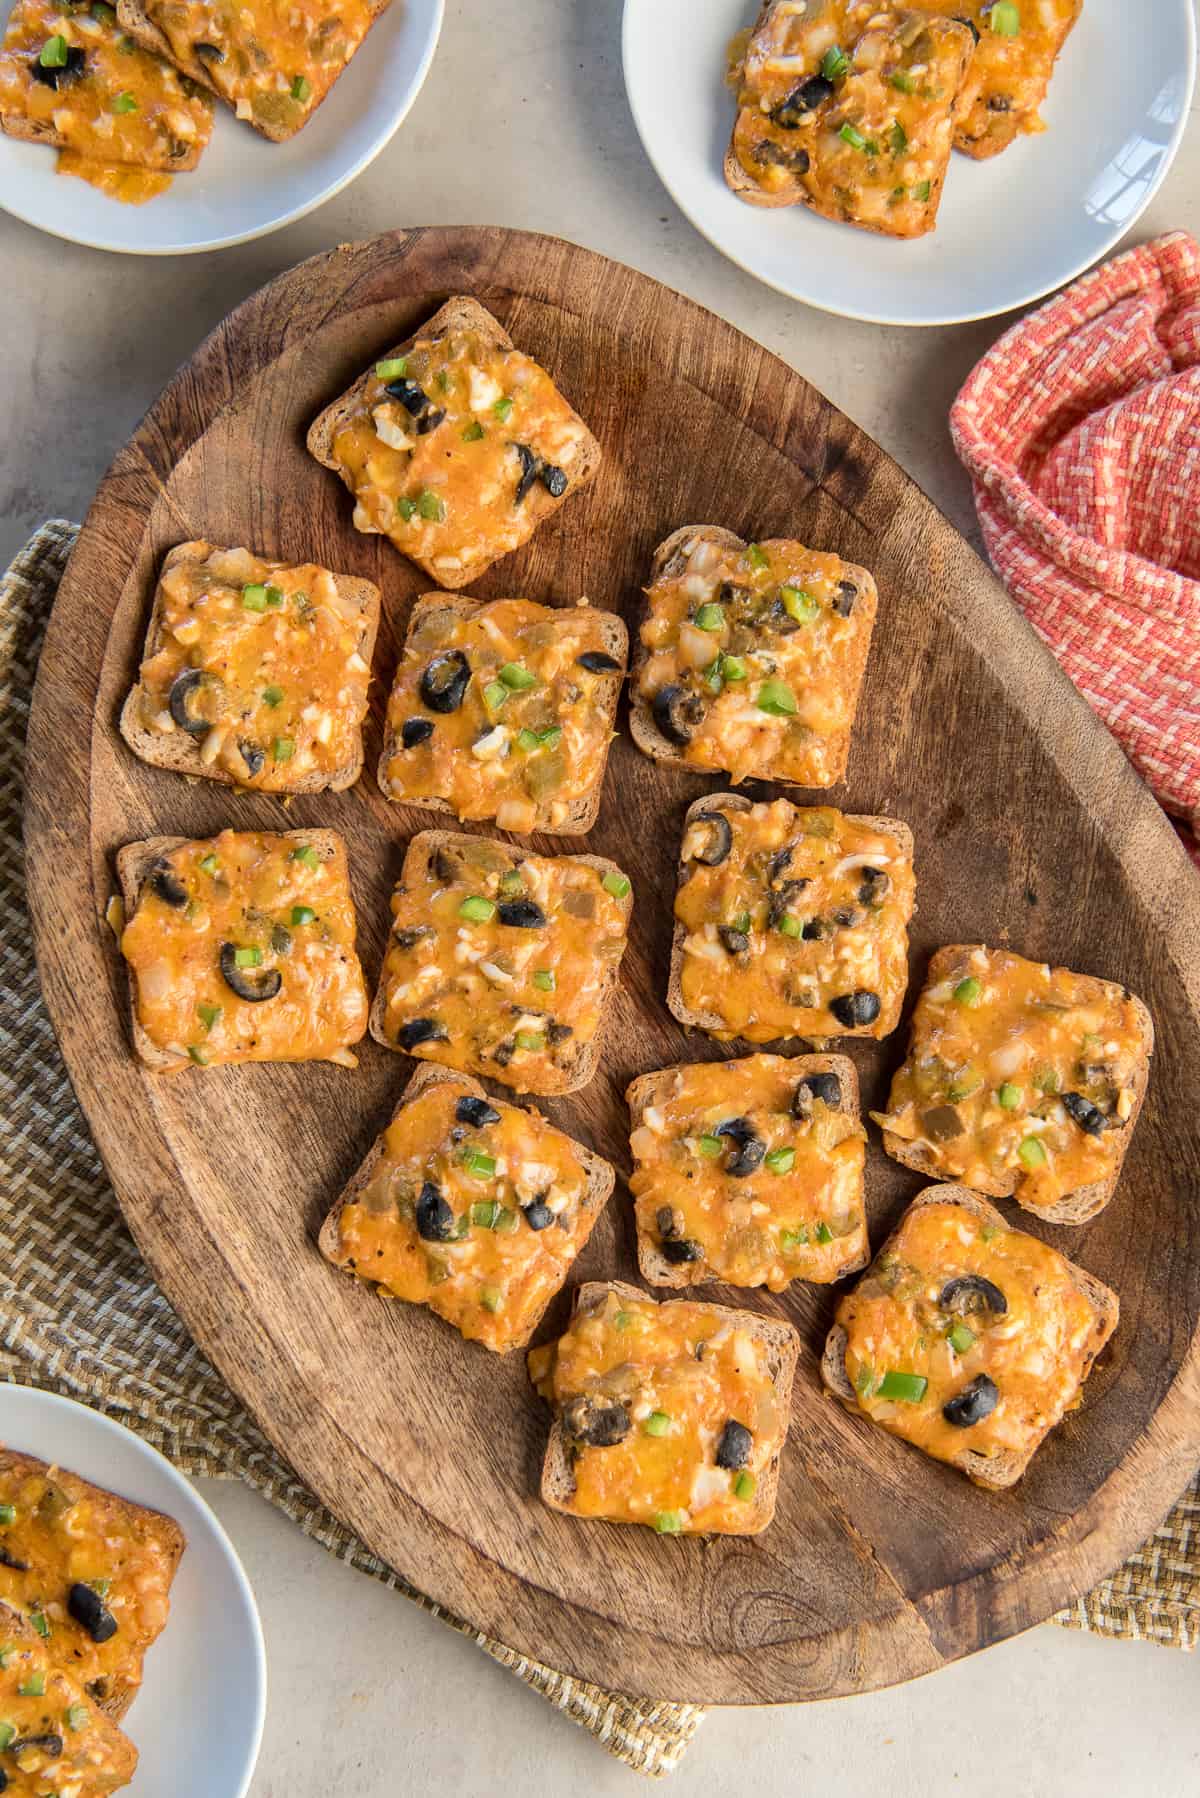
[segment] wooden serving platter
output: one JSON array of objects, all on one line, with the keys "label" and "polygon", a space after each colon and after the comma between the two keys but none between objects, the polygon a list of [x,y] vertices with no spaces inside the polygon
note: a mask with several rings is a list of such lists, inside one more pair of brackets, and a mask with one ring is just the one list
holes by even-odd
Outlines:
[{"label": "wooden serving platter", "polygon": [[[405,1577],[479,1627],[576,1675],[653,1696],[732,1703],[788,1701],[850,1692],[915,1676],[1031,1625],[1112,1568],[1160,1520],[1200,1459],[1200,881],[1129,766],[972,551],[882,451],[788,367],[711,315],[639,274],[559,241],[493,229],[400,232],[311,259],[250,298],[205,342],[163,393],[103,481],[63,584],[42,656],[30,733],[27,832],[30,889],[43,987],[71,1074],[135,1236],[165,1293],[274,1443],[327,1504]],[[367,978],[378,975],[393,882],[409,835],[437,819],[383,802],[369,773],[351,792],[279,802],[142,766],[117,737],[116,716],[138,660],[157,563],[174,542],[198,536],[369,576],[386,595],[366,768],[378,758],[382,710],[409,601],[429,583],[383,541],[353,532],[347,494],[303,452],[306,424],[369,361],[458,292],[475,294],[555,376],[600,438],[607,456],[597,481],[475,589],[571,602],[582,592],[635,622],[650,549],[679,523],[720,522],[746,537],[792,535],[873,569],[882,599],[847,780],[828,797],[846,809],[907,818],[916,832],[919,909],[912,943],[914,981],[935,945],[976,938],[1125,981],[1150,1003],[1159,1036],[1150,1096],[1114,1203],[1086,1229],[1057,1230],[1014,1215],[1120,1291],[1122,1323],[1078,1413],[1056,1432],[1015,1491],[985,1494],[822,1398],[817,1363],[837,1294],[801,1284],[782,1297],[709,1288],[703,1294],[790,1317],[804,1337],[777,1519],[760,1539],[679,1540],[555,1515],[535,1497],[547,1421],[518,1356],[494,1358],[423,1311],[385,1302],[328,1269],[314,1247],[323,1212],[388,1116],[410,1065],[366,1041],[359,1070],[261,1066],[155,1077],[131,1056],[123,972],[103,918],[117,846],[151,834],[328,824],[347,837]],[[707,783],[645,760],[622,731],[589,847],[630,872],[637,900],[611,1041],[596,1081],[546,1112],[628,1172],[625,1083],[645,1070],[726,1051],[677,1026],[665,1008],[675,854],[682,813]],[[621,1181],[575,1276],[636,1278],[630,1198]],[[922,1182],[884,1157],[874,1131],[867,1174],[874,1244]],[[868,1104],[880,1104],[904,1032],[882,1045],[850,1042]],[[562,1325],[565,1293],[542,1330]]]}]

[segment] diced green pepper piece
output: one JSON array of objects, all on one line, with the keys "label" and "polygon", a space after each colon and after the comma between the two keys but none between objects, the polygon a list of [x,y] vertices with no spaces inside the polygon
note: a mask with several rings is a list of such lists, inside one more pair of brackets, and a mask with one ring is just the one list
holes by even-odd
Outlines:
[{"label": "diced green pepper piece", "polygon": [[518,1031],[515,1036],[515,1040],[517,1048],[531,1052],[541,1052],[545,1047],[546,1040],[543,1033],[527,1031]]},{"label": "diced green pepper piece", "polygon": [[747,676],[746,664],[742,658],[730,655],[724,655],[721,659],[721,672],[723,680],[728,683],[735,683],[745,680]]},{"label": "diced green pepper piece", "polygon": [[876,1390],[876,1396],[889,1400],[911,1403],[919,1403],[925,1395],[929,1383],[925,1376],[897,1370],[888,1370],[882,1377]]},{"label": "diced green pepper piece", "polygon": [[128,91],[124,91],[117,94],[112,101],[112,113],[119,115],[125,115],[138,110],[138,103],[134,95]]},{"label": "diced green pepper piece", "polygon": [[781,1147],[767,1153],[765,1157],[765,1165],[768,1170],[777,1174],[786,1174],[792,1170],[795,1159],[795,1150],[790,1147]]},{"label": "diced green pepper piece", "polygon": [[752,568],[759,570],[769,567],[769,557],[762,547],[756,543],[750,543],[746,551],[746,557]]},{"label": "diced green pepper piece", "polygon": [[740,1500],[747,1501],[752,1498],[756,1489],[756,1483],[755,1476],[748,1470],[742,1470],[735,1477],[732,1483],[732,1489],[736,1497]]},{"label": "diced green pepper piece", "polygon": [[995,0],[989,16],[989,27],[995,34],[1010,37],[1018,35],[1021,29],[1020,8],[1010,0]]},{"label": "diced green pepper piece", "polygon": [[540,739],[536,733],[526,728],[522,728],[518,733],[516,741],[518,748],[527,753],[536,752],[541,746]]},{"label": "diced green pepper piece", "polygon": [[835,45],[826,50],[821,60],[820,73],[827,81],[837,81],[845,75],[850,65],[849,58],[841,48]]},{"label": "diced green pepper piece", "polygon": [[86,1706],[76,1703],[69,1706],[65,1714],[65,1720],[68,1728],[74,1732],[78,1732],[86,1728],[90,1720],[90,1714]]},{"label": "diced green pepper piece", "polygon": [[39,65],[48,68],[60,68],[67,66],[68,54],[67,41],[63,35],[55,34],[46,40],[39,55]]},{"label": "diced green pepper piece", "polygon": [[41,1671],[35,1671],[30,1674],[26,1680],[18,1685],[18,1695],[25,1697],[45,1697],[45,1674]]},{"label": "diced green pepper piece", "polygon": [[725,617],[723,608],[718,603],[710,602],[700,606],[695,615],[694,623],[702,630],[711,632],[720,630],[724,625]]},{"label": "diced green pepper piece", "polygon": [[311,84],[307,78],[302,75],[297,75],[292,82],[290,92],[293,99],[302,103],[306,102],[310,99],[312,92]]},{"label": "diced green pepper piece", "polygon": [[503,1307],[503,1295],[497,1287],[490,1285],[486,1285],[480,1291],[480,1301],[482,1308],[493,1314],[500,1312]]},{"label": "diced green pepper piece", "polygon": [[1001,1108],[1008,1110],[1014,1110],[1019,1106],[1021,1097],[1021,1089],[1013,1083],[1005,1081],[999,1088],[997,1094],[997,1101]]},{"label": "diced green pepper piece", "polygon": [[653,1526],[656,1532],[662,1534],[680,1533],[682,1529],[682,1518],[681,1513],[674,1511],[656,1513],[653,1520]]},{"label": "diced green pepper piece", "polygon": [[276,708],[282,701],[284,697],[284,690],[279,686],[272,684],[263,689],[261,697],[264,703],[272,709]]},{"label": "diced green pepper piece", "polygon": [[953,998],[956,1003],[967,1008],[975,1009],[982,1000],[982,987],[980,981],[972,975],[964,979],[957,984],[953,991]]},{"label": "diced green pepper piece", "polygon": [[502,682],[498,680],[488,682],[483,689],[483,696],[485,704],[490,712],[498,711],[504,704],[510,696],[510,689]]},{"label": "diced green pepper piece", "polygon": [[283,763],[290,761],[293,757],[295,752],[295,738],[281,736],[274,739],[272,747],[273,757],[276,762]]},{"label": "diced green pepper piece", "polygon": [[243,587],[242,594],[242,604],[244,608],[256,612],[265,612],[267,605],[267,589],[265,585],[260,583],[251,583]]},{"label": "diced green pepper piece", "polygon": [[513,406],[513,401],[511,397],[505,396],[493,403],[492,409],[496,417],[502,422],[507,420],[511,413]]},{"label": "diced green pepper piece", "polygon": [[815,597],[803,589],[784,584],[780,589],[780,599],[787,614],[798,623],[810,623],[818,616],[820,609],[819,603]]},{"label": "diced green pepper piece", "polygon": [[803,926],[800,920],[788,912],[780,917],[777,927],[779,933],[793,939],[799,939],[802,935]]},{"label": "diced green pepper piece", "polygon": [[497,1199],[471,1203],[470,1212],[471,1223],[476,1227],[489,1230],[494,1229],[502,1207]]},{"label": "diced green pepper piece", "polygon": [[485,896],[471,895],[463,899],[458,909],[459,916],[471,922],[487,922],[495,916],[496,904]]},{"label": "diced green pepper piece", "polygon": [[417,512],[417,502],[409,497],[401,495],[396,502],[396,510],[403,521],[410,522]]},{"label": "diced green pepper piece", "polygon": [[756,697],[756,704],[759,709],[769,714],[780,716],[794,715],[797,711],[797,702],[790,688],[782,681],[772,677],[763,682]]},{"label": "diced green pepper piece", "polygon": [[443,523],[446,515],[446,508],[442,499],[429,489],[424,489],[420,494],[417,501],[417,510],[423,520]]},{"label": "diced green pepper piece", "polygon": [[1025,1169],[1032,1170],[1046,1165],[1048,1159],[1045,1147],[1037,1136],[1031,1135],[1022,1140],[1018,1148],[1018,1157]]},{"label": "diced green pepper piece", "polygon": [[290,859],[297,861],[314,872],[320,865],[320,859],[315,849],[310,845],[306,844],[298,847],[291,852]]},{"label": "diced green pepper piece", "polygon": [[509,662],[498,670],[499,680],[508,688],[515,691],[526,690],[538,684],[537,676],[519,664]]},{"label": "diced green pepper piece", "polygon": [[212,877],[218,872],[219,864],[217,856],[212,852],[204,856],[198,864],[199,870]]},{"label": "diced green pepper piece", "polygon": [[197,1013],[209,1032],[221,1018],[223,1014],[223,1006],[201,1002],[197,1006]]},{"label": "diced green pepper piece", "polygon": [[656,1409],[646,1419],[643,1425],[644,1433],[652,1437],[663,1437],[668,1433],[671,1423],[670,1414]]},{"label": "diced green pepper piece", "polygon": [[0,1505],[0,1526],[10,1526],[15,1522],[16,1514],[16,1510],[14,1505],[10,1503]]},{"label": "diced green pepper piece", "polygon": [[716,1159],[721,1156],[724,1146],[721,1137],[706,1133],[697,1138],[697,1148],[699,1153],[707,1159]]},{"label": "diced green pepper piece", "polygon": [[402,356],[382,360],[375,365],[375,375],[381,381],[387,383],[406,376],[407,372],[407,359]]},{"label": "diced green pepper piece", "polygon": [[631,884],[627,877],[613,869],[603,875],[602,884],[605,891],[615,898],[623,898],[628,895],[631,889]]},{"label": "diced green pepper piece", "polygon": [[314,909],[306,905],[297,905],[291,909],[291,925],[296,926],[304,926],[314,922],[317,915]]},{"label": "diced green pepper piece", "polygon": [[828,1223],[822,1220],[816,1226],[814,1232],[815,1239],[818,1244],[825,1245],[833,1241],[833,1233]]},{"label": "diced green pepper piece", "polygon": [[947,1333],[947,1339],[958,1355],[964,1354],[972,1347],[976,1340],[976,1334],[964,1324],[960,1322],[955,1324]]},{"label": "diced green pepper piece", "polygon": [[554,969],[534,969],[532,980],[533,985],[540,990],[550,992],[555,990],[556,980]]}]

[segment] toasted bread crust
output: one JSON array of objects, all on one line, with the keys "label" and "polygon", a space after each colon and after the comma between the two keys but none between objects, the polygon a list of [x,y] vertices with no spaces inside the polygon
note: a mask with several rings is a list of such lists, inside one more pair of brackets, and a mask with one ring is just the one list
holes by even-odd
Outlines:
[{"label": "toasted bread crust", "polygon": [[[590,1083],[598,1067],[605,1039],[611,1026],[611,1000],[619,978],[619,961],[608,972],[602,993],[600,1022],[591,1043],[581,1046],[573,1061],[563,1070],[563,1083],[549,1089],[541,1088],[535,1097],[556,1096],[579,1090]],[[425,831],[412,838],[408,846],[398,885],[404,885],[420,871],[421,875],[437,848],[478,841],[475,837],[460,832],[442,831]],[[387,1037],[384,1026],[386,1009],[384,972],[381,968],[380,981],[370,1008],[369,1033],[378,1042],[397,1055],[408,1053]],[[608,858],[587,854],[572,854],[569,859],[594,868],[602,874],[622,871]],[[513,855],[519,858],[525,853],[515,845],[500,845],[512,848]],[[419,1062],[424,1064],[424,1057],[414,1057]]]},{"label": "toasted bread crust", "polygon": [[[1040,1207],[1026,1203],[1019,1195],[1019,1173],[1014,1170],[1005,1178],[996,1177],[971,1189],[998,1198],[1015,1198],[1019,1207],[1049,1222],[1075,1226],[1088,1222],[1108,1204],[1114,1194],[1148,1088],[1151,1058],[1154,1046],[1153,1018],[1141,998],[1130,994],[1143,1032],[1144,1049],[1134,1077],[1134,1105],[1122,1129],[1120,1156],[1110,1178],[1073,1189],[1052,1206]],[[919,1146],[885,1129],[882,1133],[883,1149],[892,1159],[936,1181],[943,1180],[944,1170]],[[966,950],[987,945],[947,945],[937,951],[930,959],[925,985],[938,984],[956,957]],[[1075,976],[1092,981],[1098,989],[1124,991],[1116,983],[1089,976]]]},{"label": "toasted bread crust", "polygon": [[[265,789],[237,782],[227,770],[203,762],[198,742],[181,728],[168,734],[147,729],[138,713],[143,692],[140,677],[126,697],[119,719],[119,729],[127,745],[144,763],[252,792],[268,791],[273,794],[344,790],[357,782],[363,767],[362,725],[357,731],[357,753],[353,761],[331,772],[319,770],[297,775],[286,784]],[[340,598],[356,605],[361,613],[357,652],[369,666],[372,660],[381,614],[381,591],[363,578],[333,574]],[[161,577],[182,562],[205,560],[217,546],[204,540],[195,540],[175,546],[162,563],[141,660],[146,662],[162,644]]]},{"label": "toasted bread crust", "polygon": [[[529,834],[546,832],[561,836],[585,835],[592,829],[598,816],[608,756],[606,745],[595,785],[589,794],[573,802],[568,819],[552,825],[550,800],[542,804]],[[612,679],[610,696],[605,702],[605,718],[610,731],[615,734],[617,709],[628,656],[628,631],[619,616],[592,608],[603,621],[603,639],[606,650],[623,665],[620,676]],[[418,624],[429,611],[444,607],[468,617],[494,603],[439,590],[417,596],[410,613],[401,659]],[[389,761],[402,747],[389,720],[385,726],[385,735],[379,763],[377,782],[386,799],[385,778]],[[415,797],[396,802],[458,818],[451,804],[442,798]]]},{"label": "toasted bread crust", "polygon": [[[760,1348],[764,1349],[781,1417],[789,1417],[792,1388],[801,1341],[791,1324],[750,1311],[711,1304],[701,1306],[725,1323],[745,1328]],[[549,1508],[577,1517],[573,1504],[575,1481],[561,1423],[556,1415],[551,1427],[541,1474],[540,1495]],[[759,1480],[752,1502],[747,1506],[745,1530],[721,1534],[759,1535],[771,1523],[776,1507],[781,1459],[787,1436]],[[585,1282],[576,1289],[573,1312],[605,1293],[630,1302],[644,1302],[651,1296],[622,1280]],[[702,1303],[688,1298],[690,1305]]]},{"label": "toasted bread crust", "polygon": [[[498,320],[471,296],[459,295],[448,299],[430,318],[402,342],[382,352],[338,399],[332,402],[314,420],[306,436],[307,450],[321,465],[335,472],[352,495],[355,489],[333,453],[334,438],[355,407],[370,378],[375,361],[405,356],[421,336],[441,336],[454,329],[474,331],[492,348],[510,350],[517,347]],[[539,485],[525,500],[526,511],[535,520],[524,541],[528,542],[542,522],[594,477],[602,459],[602,448],[582,418],[572,408],[571,417],[583,432],[579,445],[561,464],[569,480],[566,492],[557,500]],[[458,574],[437,571],[431,563],[414,556],[409,558],[444,589],[459,590],[475,580],[504,555],[497,555]]]},{"label": "toasted bread crust", "polygon": [[[1046,1430],[1023,1456],[1014,1450],[992,1457],[964,1448],[950,1462],[976,1484],[989,1490],[1001,1490],[1018,1482],[1050,1430]],[[1086,1270],[1063,1257],[1077,1290],[1091,1304],[1095,1317],[1095,1330],[1081,1381],[1082,1387],[1094,1362],[1116,1329],[1119,1318],[1119,1295]],[[942,1183],[925,1189],[908,1207],[894,1230],[877,1252],[875,1260],[890,1249],[905,1219],[914,1211],[935,1204],[956,1204],[983,1223],[1005,1231],[1012,1228],[1001,1212],[973,1190],[956,1183]],[[844,1359],[848,1336],[843,1326],[835,1324],[828,1333],[821,1364],[822,1383],[852,1412],[869,1423],[873,1420],[859,1407],[855,1390],[846,1372]]]},{"label": "toasted bread crust", "polygon": [[[687,1008],[682,993],[682,973],[686,928],[676,919],[673,929],[667,996],[668,1009],[682,1025],[733,1041],[724,1022],[714,1013],[698,1012]],[[717,791],[694,801],[685,815],[681,843],[695,817],[701,812],[718,808],[746,813],[756,802],[747,795],[729,791]],[[884,816],[846,813],[846,817],[855,823],[893,837],[900,843],[911,864],[916,851],[911,826],[900,820]],[[832,1033],[837,1041],[854,1037],[876,1040],[889,1035],[899,1024],[906,994],[902,991],[873,1024]],[[828,1039],[831,1033],[822,1031],[816,1038],[798,1034],[774,1039],[780,1044]],[[677,871],[677,889],[687,876],[687,864],[680,858]],[[769,1046],[755,1043],[755,1050],[771,1052]]]},{"label": "toasted bread crust", "polygon": [[[318,1247],[325,1258],[341,1273],[363,1285],[361,1277],[335,1260],[340,1241],[339,1222],[345,1207],[354,1202],[369,1183],[384,1152],[385,1125],[363,1161],[324,1218],[318,1237]],[[581,1251],[613,1191],[616,1175],[613,1166],[576,1138],[570,1138],[587,1176],[581,1212],[587,1222],[577,1241]],[[388,1126],[414,1101],[432,1086],[450,1084],[466,1095],[489,1100],[490,1096],[481,1083],[472,1076],[433,1062],[418,1066],[398,1099]],[[502,1355],[527,1346],[541,1319],[560,1287],[547,1295],[544,1304],[525,1324],[521,1332],[508,1336],[501,1347],[482,1342],[481,1346]],[[519,1106],[511,1096],[497,1102],[528,1111],[529,1106]]]},{"label": "toasted bread crust", "polygon": [[[868,615],[867,629],[860,634],[849,682],[853,698],[852,714],[844,730],[827,738],[832,774],[827,786],[839,785],[845,775],[864,674],[870,649],[878,603],[877,587],[868,569],[845,562],[844,567],[859,586],[859,601]],[[640,673],[649,656],[639,632],[634,642],[631,672],[630,730],[636,745],[653,760],[703,776],[716,771],[688,760],[659,730],[654,721],[651,703],[637,692]],[[746,541],[720,526],[701,525],[680,527],[658,545],[652,557],[649,584],[679,572],[685,558],[685,546],[698,539],[739,554],[748,547]],[[748,778],[771,780],[793,789],[800,786],[770,764],[754,770]]]},{"label": "toasted bread crust", "polygon": [[[723,1280],[724,1276],[707,1262],[676,1264],[668,1262],[649,1235],[637,1226],[637,1252],[639,1271],[646,1282],[656,1287],[685,1288],[703,1283]],[[859,1085],[856,1065],[847,1057],[835,1054],[814,1054],[792,1058],[788,1063],[799,1081],[808,1074],[829,1072],[837,1074],[842,1084],[843,1102],[841,1109],[861,1121]],[[664,1085],[677,1070],[671,1067],[637,1077],[626,1090],[626,1100],[630,1110],[632,1131],[639,1127],[646,1109],[655,1104]],[[859,1271],[869,1263],[870,1253],[865,1231],[862,1250],[852,1254],[829,1276],[832,1282]]]}]

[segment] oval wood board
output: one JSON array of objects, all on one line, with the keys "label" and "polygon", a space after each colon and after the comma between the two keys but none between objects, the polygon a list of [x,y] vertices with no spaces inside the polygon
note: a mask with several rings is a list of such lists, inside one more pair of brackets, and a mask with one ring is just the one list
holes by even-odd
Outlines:
[{"label": "oval wood board", "polygon": [[[102,483],[63,584],[41,660],[30,738],[27,825],[31,897],[44,990],[71,1074],[135,1236],[164,1291],[274,1443],[329,1506],[403,1576],[480,1628],[575,1675],[653,1696],[724,1702],[786,1701],[849,1692],[914,1676],[1037,1622],[1115,1565],[1159,1521],[1200,1460],[1197,1316],[1200,1297],[1200,884],[1156,806],[979,560],[894,464],[797,374],[710,314],[638,274],[555,240],[492,229],[400,232],[309,260],[246,301],[177,374]],[[816,1365],[837,1294],[801,1283],[781,1298],[711,1287],[702,1294],[791,1317],[805,1340],[777,1518],[760,1539],[672,1540],[553,1514],[535,1496],[547,1421],[518,1353],[502,1360],[462,1341],[428,1312],[383,1301],[326,1267],[313,1246],[323,1212],[387,1118],[412,1064],[366,1041],[359,1068],[261,1066],[154,1077],[130,1053],[124,976],[103,916],[117,846],[151,834],[329,824],[347,837],[367,979],[378,976],[391,891],[410,833],[442,820],[383,802],[369,773],[352,792],[279,802],[142,766],[118,738],[115,718],[137,665],[156,568],[169,545],[196,536],[370,576],[385,592],[366,768],[376,766],[384,703],[410,598],[429,584],[382,540],[354,533],[346,492],[303,452],[305,426],[360,370],[457,292],[474,293],[555,376],[605,446],[599,479],[475,590],[572,602],[581,592],[635,621],[651,547],[682,522],[719,522],[747,537],[792,535],[873,569],[882,601],[846,783],[829,794],[844,809],[905,817],[916,830],[919,907],[913,941],[914,981],[934,945],[976,938],[1126,981],[1151,1004],[1159,1042],[1149,1099],[1114,1203],[1085,1230],[1054,1230],[1014,1213],[1120,1291],[1122,1324],[1079,1413],[1056,1432],[1015,1491],[986,1495],[823,1398]],[[630,870],[637,901],[610,1043],[596,1081],[546,1112],[628,1171],[626,1082],[641,1071],[723,1052],[675,1024],[664,1006],[680,818],[703,779],[660,768],[635,751],[624,729],[611,757],[600,820],[586,845]],[[575,1276],[635,1278],[630,1196],[620,1183]],[[922,1182],[885,1158],[873,1133],[867,1177],[874,1244]],[[851,1045],[869,1104],[880,1104],[904,1037]],[[565,1292],[541,1332],[563,1324]]]}]

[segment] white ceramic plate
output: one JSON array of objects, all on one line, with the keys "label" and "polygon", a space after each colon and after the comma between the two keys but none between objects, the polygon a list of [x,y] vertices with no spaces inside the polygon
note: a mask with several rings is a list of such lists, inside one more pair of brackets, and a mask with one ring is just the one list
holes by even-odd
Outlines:
[{"label": "white ceramic plate", "polygon": [[172,1588],[170,1622],[147,1656],[142,1687],[122,1726],[139,1749],[139,1770],[127,1791],[136,1798],[245,1798],[260,1747],[266,1704],[265,1652],[259,1616],[245,1573],[221,1525],[187,1480],[152,1448],[113,1421],[70,1400],[31,1388],[0,1384],[0,1439],[6,1446],[57,1463],[122,1496],[170,1514],[182,1528],[188,1543]]},{"label": "white ceramic plate", "polygon": [[1058,62],[1043,115],[1049,129],[982,163],[954,153],[935,232],[909,243],[821,219],[802,207],[764,211],[738,200],[723,183],[722,162],[734,116],[733,99],[723,80],[728,40],[757,16],[757,0],[625,0],[623,31],[624,76],[632,112],[647,155],[682,212],[719,250],[754,276],[790,296],[836,314],[886,324],[941,325],[990,316],[1038,299],[1105,255],[1133,224],[1165,176],[1182,138],[1195,79],[1196,50],[1192,0],[1148,0],[1131,11],[1127,0],[1088,0]]},{"label": "white ceramic plate", "polygon": [[102,195],[84,181],[56,174],[54,151],[0,135],[0,207],[30,224],[81,244],[105,250],[162,255],[212,250],[264,235],[300,218],[340,191],[376,157],[400,126],[424,82],[441,29],[445,0],[394,0],[309,123],[290,141],[276,145],[236,120],[228,107],[218,101],[212,138],[194,171],[177,176],[168,192],[141,206],[127,206]]}]

